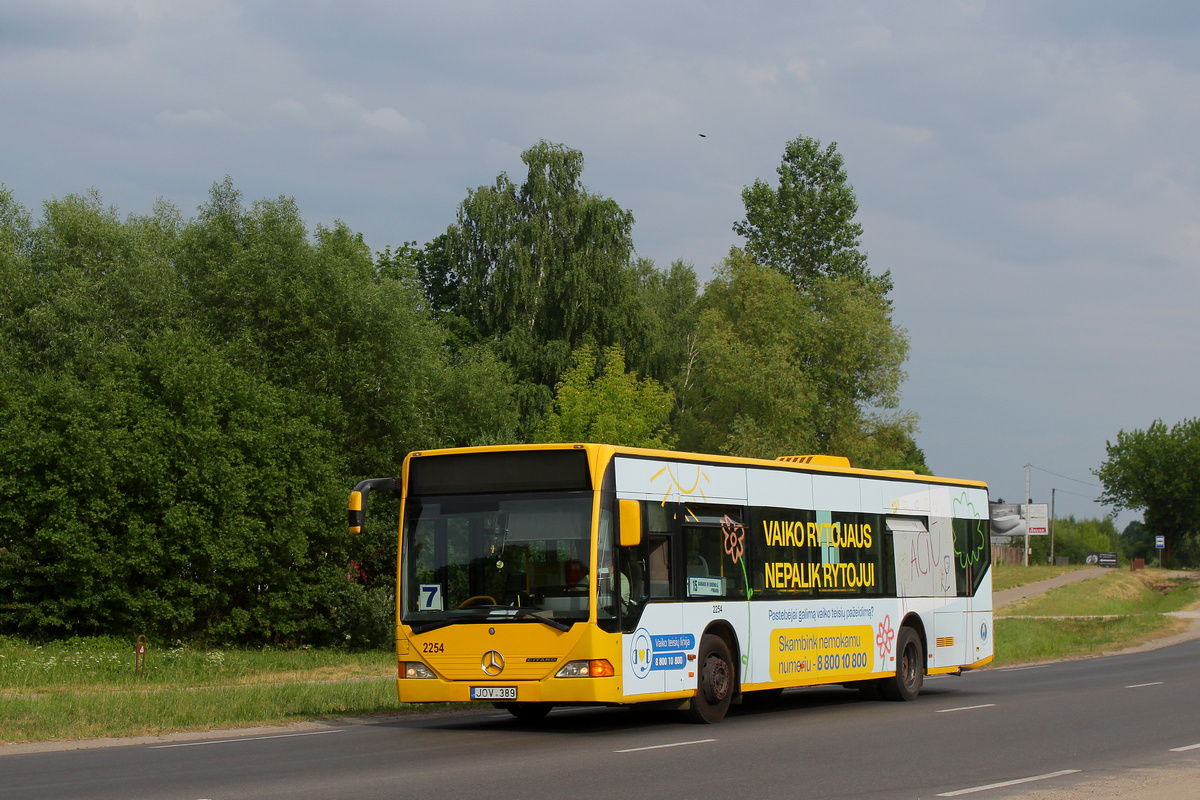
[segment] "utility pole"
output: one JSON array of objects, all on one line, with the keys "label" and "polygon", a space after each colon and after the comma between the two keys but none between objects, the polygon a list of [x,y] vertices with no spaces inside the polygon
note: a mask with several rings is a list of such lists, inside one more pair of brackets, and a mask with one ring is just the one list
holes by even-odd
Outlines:
[{"label": "utility pole", "polygon": [[1025,464],[1026,480],[1026,502],[1024,510],[1025,531],[1023,556],[1024,566],[1029,567],[1029,551],[1028,514],[1028,507],[1031,502],[1030,493],[1030,464]]},{"label": "utility pole", "polygon": [[1055,515],[1055,497],[1056,489],[1052,487],[1052,500],[1050,510],[1050,531],[1051,539],[1050,562],[1051,567],[1055,564],[1054,555],[1054,537]]}]

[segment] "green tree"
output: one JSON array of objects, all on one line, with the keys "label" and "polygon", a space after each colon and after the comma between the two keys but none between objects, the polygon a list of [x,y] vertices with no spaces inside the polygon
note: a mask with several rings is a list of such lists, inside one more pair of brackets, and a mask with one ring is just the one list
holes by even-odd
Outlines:
[{"label": "green tree", "polygon": [[1169,428],[1161,420],[1156,420],[1145,430],[1119,431],[1116,442],[1106,441],[1107,459],[1095,473],[1103,486],[1101,501],[1117,509],[1142,510],[1145,525],[1151,535],[1166,536],[1165,559],[1192,565],[1200,561],[1200,542],[1197,535],[1200,528],[1200,418],[1191,418],[1177,423]]},{"label": "green tree", "polygon": [[[441,306],[442,313],[465,320],[480,341],[488,341],[512,368],[517,381],[516,400],[522,415],[522,436],[528,436],[549,405],[553,387],[569,364],[571,352],[585,342],[603,346],[621,341],[629,327],[627,316],[635,283],[631,268],[633,215],[609,199],[589,193],[580,181],[584,158],[579,151],[543,141],[522,153],[529,172],[520,187],[502,173],[493,184],[470,191],[459,208],[457,222],[428,250],[421,270],[427,298]],[[459,287],[451,305],[447,288],[452,285]]]},{"label": "green tree", "polygon": [[626,316],[630,328],[624,339],[629,360],[635,369],[673,388],[678,402],[690,386],[696,356],[696,329],[699,306],[699,285],[693,265],[680,260],[674,261],[666,271],[659,270],[650,259],[640,258],[633,265],[636,287],[631,299],[634,306]]},{"label": "green tree", "polygon": [[[1065,557],[1073,564],[1084,564],[1088,553],[1107,552],[1120,552],[1120,537],[1111,518],[1076,520],[1074,516],[1063,519],[1056,519],[1054,523],[1054,554],[1056,558]],[[1030,538],[1031,553],[1030,563],[1048,563],[1051,544],[1050,536],[1035,536]]]},{"label": "green tree", "polygon": [[294,203],[282,198],[245,207],[227,179],[192,221],[161,202],[150,216],[122,219],[94,193],[48,202],[38,224],[0,188],[0,593],[0,632],[40,636],[109,633],[240,641],[383,643],[390,636],[385,604],[394,584],[395,532],[373,524],[365,535],[351,540],[341,525],[347,488],[364,475],[395,474],[406,450],[508,439],[514,426],[508,369],[487,348],[452,348],[426,312],[410,261],[386,252],[377,264],[359,236],[340,224],[308,234]]},{"label": "green tree", "polygon": [[681,445],[687,449],[760,457],[816,452],[815,420],[820,391],[805,363],[812,309],[786,277],[772,269],[761,267],[736,249],[717,269],[714,279],[706,285],[697,330],[698,359],[695,368],[694,396],[680,422]]},{"label": "green tree", "polygon": [[1132,519],[1121,532],[1121,553],[1126,559],[1143,558],[1150,564],[1157,560],[1157,552],[1155,537],[1151,534],[1142,521]]},{"label": "green tree", "polygon": [[590,346],[585,345],[573,354],[574,366],[567,371],[557,387],[553,407],[538,430],[536,442],[594,442],[648,448],[669,449],[673,441],[666,423],[673,404],[672,394],[651,378],[639,379],[635,373],[626,372],[624,350],[619,345],[606,348],[603,354],[603,368],[598,371],[596,355]]},{"label": "green tree", "polygon": [[[747,239],[744,252],[735,250],[729,262],[745,274],[744,261],[779,272],[792,286],[795,295],[766,312],[771,322],[750,320],[749,304],[736,299],[747,292],[726,274],[705,289],[705,306],[724,320],[723,329],[710,317],[700,338],[700,353],[733,352],[729,345],[745,331],[752,351],[772,341],[774,360],[765,360],[758,374],[771,375],[778,369],[790,376],[779,389],[798,393],[799,407],[776,410],[767,395],[729,415],[727,404],[709,405],[713,411],[726,407],[707,427],[728,428],[727,448],[763,455],[783,450],[842,454],[861,466],[928,472],[924,456],[916,444],[917,415],[897,411],[908,337],[891,319],[891,273],[872,274],[860,245],[862,229],[856,220],[857,203],[839,152],[807,136],[787,142],[775,187],[759,179],[742,192],[746,215],[733,229]],[[770,290],[784,297],[782,284],[778,283]],[[708,389],[710,400],[725,391]],[[722,380],[735,380],[738,373],[728,372]],[[722,355],[726,368],[736,362]],[[750,359],[737,369],[751,369]]]},{"label": "green tree", "polygon": [[883,297],[893,288],[889,272],[877,277],[869,272],[866,254],[860,250],[862,228],[856,221],[857,201],[844,166],[844,161],[833,142],[822,151],[820,140],[802,136],[787,143],[778,171],[779,183],[776,189],[760,179],[744,189],[742,195],[747,217],[734,225],[734,231],[746,239],[745,251],[760,264],[772,267],[789,276],[798,287],[805,287],[820,277],[853,279]]},{"label": "green tree", "polygon": [[679,425],[685,447],[759,457],[809,453],[845,454],[860,466],[920,469],[924,458],[911,442],[912,415],[883,415],[876,409],[895,407],[907,343],[902,332],[894,329],[886,306],[852,289],[845,282],[821,276],[811,281],[809,291],[802,291],[776,269],[758,265],[744,252],[734,249],[705,289],[697,335],[698,360],[694,403]]}]

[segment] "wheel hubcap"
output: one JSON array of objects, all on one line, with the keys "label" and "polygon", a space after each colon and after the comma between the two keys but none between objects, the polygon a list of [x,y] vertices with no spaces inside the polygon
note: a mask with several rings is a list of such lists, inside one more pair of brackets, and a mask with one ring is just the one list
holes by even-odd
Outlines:
[{"label": "wheel hubcap", "polygon": [[729,668],[725,661],[716,657],[711,657],[706,662],[707,679],[706,684],[706,693],[711,701],[720,702],[729,691]]}]

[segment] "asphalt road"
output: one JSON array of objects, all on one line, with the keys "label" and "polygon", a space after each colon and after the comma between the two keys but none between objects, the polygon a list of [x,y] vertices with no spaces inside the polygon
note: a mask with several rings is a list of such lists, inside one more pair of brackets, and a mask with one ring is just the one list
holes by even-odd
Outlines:
[{"label": "asphalt road", "polygon": [[218,800],[237,798],[649,798],[656,800],[705,797],[906,799],[956,795],[990,800],[1109,779],[1132,771],[1200,767],[1200,681],[1197,677],[1200,640],[1153,651],[932,679],[915,703],[862,700],[856,691],[827,688],[789,691],[774,705],[736,707],[723,723],[713,726],[689,725],[669,716],[637,714],[621,709],[559,710],[537,725],[523,725],[488,707],[457,714],[362,722],[58,752],[11,752],[0,756],[0,798]]}]

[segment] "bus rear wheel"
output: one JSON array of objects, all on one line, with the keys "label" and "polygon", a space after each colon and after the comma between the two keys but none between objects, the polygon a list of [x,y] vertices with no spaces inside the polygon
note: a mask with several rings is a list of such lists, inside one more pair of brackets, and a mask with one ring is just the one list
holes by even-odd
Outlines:
[{"label": "bus rear wheel", "polygon": [[696,723],[717,723],[726,715],[733,695],[735,676],[734,663],[728,646],[722,637],[712,634],[704,634],[701,639],[698,659],[699,673],[697,690],[689,705],[689,718]]},{"label": "bus rear wheel", "polygon": [[910,627],[902,627],[897,638],[896,660],[896,673],[893,677],[885,679],[881,682],[879,688],[885,699],[895,701],[911,701],[917,697],[922,686],[924,673],[924,654],[920,639],[915,630]]}]

